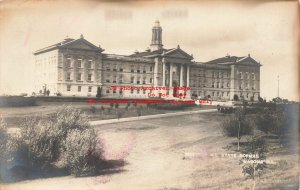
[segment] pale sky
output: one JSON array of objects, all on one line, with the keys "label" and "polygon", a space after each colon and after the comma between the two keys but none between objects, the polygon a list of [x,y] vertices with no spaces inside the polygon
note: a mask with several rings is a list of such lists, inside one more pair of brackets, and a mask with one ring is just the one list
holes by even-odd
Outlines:
[{"label": "pale sky", "polygon": [[127,55],[132,53],[136,50],[142,51],[149,47],[151,40],[151,29],[155,20],[159,18],[163,31],[163,43],[165,48],[174,48],[179,44],[182,49],[193,56],[195,61],[203,62],[222,57],[228,54],[235,56],[245,56],[249,54],[263,65],[261,69],[261,97],[269,99],[277,96],[277,76],[280,75],[280,97],[299,101],[299,68],[298,64],[299,10],[297,1],[281,2],[266,1],[259,3],[259,1],[246,2],[230,1],[157,1],[137,2],[132,1],[108,3],[97,1],[68,1],[0,1],[0,94],[19,94],[23,92],[31,94],[33,88],[34,74],[34,60],[33,51],[59,42],[67,36],[78,39],[81,33],[90,42],[105,49],[105,53],[110,53]]}]

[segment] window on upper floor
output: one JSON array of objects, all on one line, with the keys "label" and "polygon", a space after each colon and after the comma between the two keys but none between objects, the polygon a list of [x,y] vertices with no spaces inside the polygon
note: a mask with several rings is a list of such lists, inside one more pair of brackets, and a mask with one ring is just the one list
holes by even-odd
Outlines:
[{"label": "window on upper floor", "polygon": [[71,80],[71,73],[69,72],[67,72],[66,80]]},{"label": "window on upper floor", "polygon": [[82,68],[82,59],[77,59],[77,66],[78,68]]},{"label": "window on upper floor", "polygon": [[140,65],[138,65],[137,68],[137,73],[140,73]]},{"label": "window on upper floor", "polygon": [[143,82],[141,83],[146,84],[146,78],[144,76],[143,81]]},{"label": "window on upper floor", "polygon": [[134,71],[134,65],[131,65],[130,67],[131,69],[132,74]]},{"label": "window on upper floor", "polygon": [[88,74],[88,79],[86,80],[91,81],[92,81],[92,74]]},{"label": "window on upper floor", "polygon": [[107,75],[106,78],[106,82],[109,83],[110,81],[110,75]]},{"label": "window on upper floor", "polygon": [[88,92],[92,92],[92,86],[89,86],[88,88]]},{"label": "window on upper floor", "polygon": [[81,92],[81,86],[78,86],[78,92]]},{"label": "window on upper floor", "polygon": [[81,81],[82,79],[82,74],[81,73],[77,73],[77,81]]},{"label": "window on upper floor", "polygon": [[93,64],[92,60],[88,60],[87,64],[87,68],[90,69],[92,69],[92,62]]},{"label": "window on upper floor", "polygon": [[115,74],[113,77],[113,83],[116,83],[117,79],[117,76]]},{"label": "window on upper floor", "polygon": [[134,77],[131,77],[131,84],[135,83],[134,82]]},{"label": "window on upper floor", "polygon": [[256,74],[252,73],[252,80],[255,80],[255,75]]},{"label": "window on upper floor", "polygon": [[146,66],[143,66],[143,73],[146,73]]},{"label": "window on upper floor", "polygon": [[241,71],[239,74],[239,79],[243,79],[243,76]]},{"label": "window on upper floor", "polygon": [[67,58],[66,64],[66,68],[71,68],[71,58]]},{"label": "window on upper floor", "polygon": [[154,82],[153,81],[152,77],[151,79],[150,77],[150,83]]},{"label": "window on upper floor", "polygon": [[117,71],[117,64],[114,64],[113,67],[113,71]]},{"label": "window on upper floor", "polygon": [[150,72],[154,71],[153,70],[153,67],[151,65],[150,67]]},{"label": "window on upper floor", "polygon": [[71,91],[71,85],[67,85],[67,91]]}]

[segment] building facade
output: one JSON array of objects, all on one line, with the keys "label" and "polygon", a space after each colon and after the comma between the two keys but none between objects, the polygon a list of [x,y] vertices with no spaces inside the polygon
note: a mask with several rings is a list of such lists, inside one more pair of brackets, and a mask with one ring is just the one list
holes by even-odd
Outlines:
[{"label": "building facade", "polygon": [[228,56],[202,63],[194,61],[192,56],[181,49],[179,45],[176,48],[168,49],[163,48],[162,39],[162,29],[158,20],[156,21],[152,29],[152,40],[149,48],[142,52],[135,52],[134,54],[125,56],[124,55],[106,54],[102,48],[94,45],[88,41],[82,36],[78,39],[67,38],[63,41],[35,52],[35,71],[36,75],[35,86],[35,92],[40,93],[47,91],[52,95],[94,97],[100,93],[101,97],[124,98],[148,98],[152,97],[171,98],[184,98],[188,99],[194,96],[216,100],[236,100],[243,99],[251,101],[257,101],[260,94],[260,68],[261,64],[254,60],[250,55],[242,57]]}]

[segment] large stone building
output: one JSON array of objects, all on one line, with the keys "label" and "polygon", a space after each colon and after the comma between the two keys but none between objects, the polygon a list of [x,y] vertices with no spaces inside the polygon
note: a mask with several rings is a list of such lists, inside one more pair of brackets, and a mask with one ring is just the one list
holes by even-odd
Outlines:
[{"label": "large stone building", "polygon": [[[248,55],[243,57],[227,56],[203,63],[197,62],[193,60],[193,56],[182,50],[179,46],[171,49],[164,49],[162,42],[162,29],[158,20],[152,28],[152,41],[149,48],[143,52],[135,52],[134,54],[126,56],[103,53],[103,49],[94,45],[86,40],[82,36],[78,39],[67,38],[61,42],[39,50],[35,52],[36,78],[35,91],[38,92],[50,91],[50,95],[75,96],[82,96],[95,97],[100,90],[102,97],[129,98],[149,98],[149,96],[170,97],[192,98],[190,96],[199,96],[209,98],[215,100],[232,100],[243,99],[257,101],[260,94],[260,64]],[[134,89],[128,89],[120,88],[120,86],[135,87]]]}]

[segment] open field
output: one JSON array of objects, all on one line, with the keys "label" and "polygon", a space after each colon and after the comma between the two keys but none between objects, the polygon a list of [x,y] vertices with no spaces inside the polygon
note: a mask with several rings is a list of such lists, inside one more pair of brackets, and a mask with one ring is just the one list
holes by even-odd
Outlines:
[{"label": "open field", "polygon": [[[33,189],[39,190],[48,189],[64,190],[69,189],[76,190],[111,189],[115,190],[130,189],[136,190],[145,189],[252,189],[254,182],[252,179],[246,179],[243,174],[241,165],[239,165],[239,159],[226,157],[212,156],[211,154],[219,155],[228,153],[239,154],[236,151],[236,139],[223,136],[219,123],[224,115],[217,113],[203,113],[172,117],[152,119],[146,120],[96,126],[100,137],[104,143],[105,150],[104,154],[107,159],[112,160],[125,160],[125,164],[121,170],[98,176],[77,178],[70,176],[30,180],[3,185],[0,190]],[[281,146],[276,138],[267,138],[269,150],[267,158],[273,160],[278,165],[270,165],[261,176],[255,179],[255,183],[256,189],[298,189],[298,165],[296,144],[292,144],[289,148]],[[195,157],[186,157],[186,155],[198,155]],[[246,137],[241,138],[245,141]],[[240,147],[243,148],[243,142]]]},{"label": "open field", "polygon": [[148,108],[144,105],[140,105],[134,106],[132,103],[127,110],[126,105],[122,104],[119,105],[118,109],[114,108],[116,107],[111,108],[109,104],[99,104],[101,103],[93,104],[89,104],[85,102],[68,102],[64,103],[60,102],[37,102],[38,106],[14,107],[4,107],[0,108],[0,116],[4,118],[9,127],[16,127],[27,117],[31,117],[35,116],[37,117],[48,118],[51,114],[55,112],[60,108],[66,105],[70,105],[75,108],[82,110],[87,116],[91,121],[98,120],[102,120],[113,119],[117,118],[117,111],[123,112],[121,118],[134,117],[138,116],[137,109],[141,109],[141,115],[150,115],[159,114],[170,113],[187,110],[194,110],[205,109],[215,107],[213,106],[202,106],[201,108],[198,106],[191,107],[187,107],[183,110],[165,109]]}]

